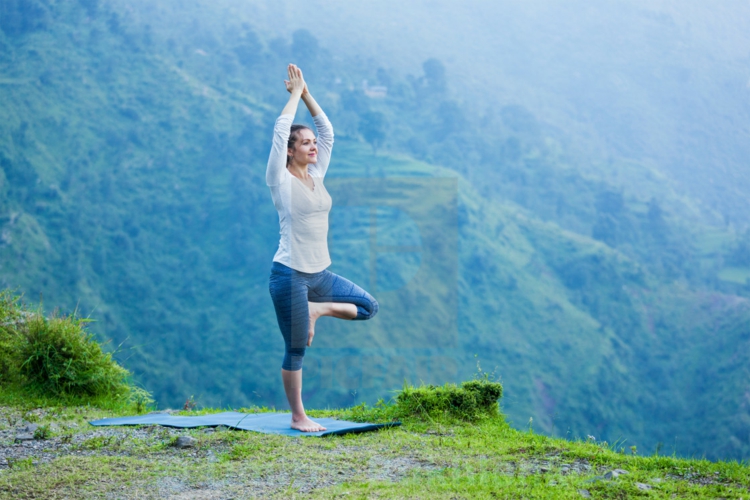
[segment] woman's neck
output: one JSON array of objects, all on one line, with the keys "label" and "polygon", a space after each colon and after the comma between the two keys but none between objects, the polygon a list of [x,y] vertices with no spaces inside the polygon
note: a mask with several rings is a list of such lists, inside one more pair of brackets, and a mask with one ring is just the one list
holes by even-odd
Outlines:
[{"label": "woman's neck", "polygon": [[307,179],[308,175],[308,168],[307,164],[301,165],[296,164],[292,163],[287,165],[287,168],[292,175],[301,179]]}]

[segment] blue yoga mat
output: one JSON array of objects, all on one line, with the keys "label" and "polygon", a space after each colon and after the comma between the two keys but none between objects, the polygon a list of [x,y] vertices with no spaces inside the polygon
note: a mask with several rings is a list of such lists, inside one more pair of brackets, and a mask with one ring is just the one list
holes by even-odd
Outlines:
[{"label": "blue yoga mat", "polygon": [[400,426],[401,422],[394,422],[382,424],[360,423],[337,420],[329,418],[314,418],[316,422],[326,427],[327,431],[313,432],[303,432],[289,428],[291,413],[268,413],[248,414],[236,412],[225,412],[223,413],[202,415],[198,416],[176,416],[158,413],[137,416],[101,419],[89,422],[93,426],[133,425],[159,425],[178,428],[215,427],[221,425],[235,429],[293,436],[320,436],[367,432],[387,427]]}]

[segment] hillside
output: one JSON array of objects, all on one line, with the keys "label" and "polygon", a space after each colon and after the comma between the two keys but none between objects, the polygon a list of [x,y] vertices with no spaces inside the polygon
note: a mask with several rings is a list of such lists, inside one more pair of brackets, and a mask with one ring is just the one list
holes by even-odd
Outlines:
[{"label": "hillside", "polygon": [[364,325],[321,320],[316,343],[306,361],[305,398],[313,408],[343,407],[387,397],[405,383],[440,383],[465,379],[480,366],[505,381],[504,411],[513,425],[524,428],[531,417],[538,432],[627,443],[648,454],[658,447],[682,455],[742,459],[748,456],[747,366],[750,343],[746,242],[734,229],[709,225],[715,216],[643,160],[586,156],[563,129],[543,121],[523,106],[505,106],[487,117],[500,133],[489,137],[446,88],[440,62],[426,63],[417,76],[381,66],[380,79],[391,78],[387,99],[369,99],[361,90],[361,80],[379,78],[369,62],[341,58],[306,31],[274,39],[226,12],[187,3],[174,23],[169,5],[138,10],[119,2],[34,2],[8,2],[1,26],[0,135],[0,285],[18,290],[33,302],[41,294],[46,305],[93,316],[92,331],[122,347],[116,356],[163,407],[179,407],[191,396],[206,406],[286,406],[277,380],[282,348],[266,284],[278,235],[278,220],[263,179],[271,127],[285,96],[279,84],[289,57],[314,59],[310,83],[336,127],[337,142],[327,186],[334,199],[329,240],[335,271],[365,285],[381,302],[381,315]]}]

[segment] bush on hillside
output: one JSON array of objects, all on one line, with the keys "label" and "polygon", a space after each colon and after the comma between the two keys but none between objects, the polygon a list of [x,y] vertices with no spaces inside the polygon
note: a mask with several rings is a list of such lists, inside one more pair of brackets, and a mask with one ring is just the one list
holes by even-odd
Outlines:
[{"label": "bush on hillside", "polygon": [[58,397],[108,398],[112,400],[125,400],[134,397],[140,400],[147,399],[145,392],[128,384],[130,373],[112,359],[112,354],[104,351],[93,335],[85,330],[86,319],[79,318],[74,315],[46,317],[42,313],[25,310],[7,290],[0,293],[0,384],[23,386],[40,395]]},{"label": "bush on hillside", "polygon": [[86,332],[84,328],[85,320],[71,316],[46,318],[40,314],[35,314],[25,323],[18,348],[22,363],[20,367],[21,373],[30,384],[39,388],[42,392],[58,396],[69,395],[92,396],[123,396],[129,392],[127,381],[129,373],[112,359],[111,353],[104,352],[91,333]]},{"label": "bush on hillside", "polygon": [[485,379],[477,379],[464,382],[460,386],[450,383],[440,386],[431,385],[419,387],[405,386],[396,399],[396,405],[400,416],[441,416],[446,415],[466,421],[473,421],[485,416],[495,416],[499,415],[498,402],[502,395],[502,384]]}]

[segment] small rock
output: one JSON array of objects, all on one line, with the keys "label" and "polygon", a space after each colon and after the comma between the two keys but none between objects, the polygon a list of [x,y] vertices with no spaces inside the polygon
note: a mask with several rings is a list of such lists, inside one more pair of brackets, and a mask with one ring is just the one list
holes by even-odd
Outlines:
[{"label": "small rock", "polygon": [[22,432],[34,434],[33,433],[40,427],[36,424],[31,423],[27,425],[22,429],[21,430]]},{"label": "small rock", "polygon": [[543,473],[545,473],[549,471],[549,468],[545,467],[541,467],[540,470]]},{"label": "small rock", "polygon": [[636,482],[635,484],[638,489],[646,491],[647,490],[651,490],[652,488],[653,487],[647,484]]},{"label": "small rock", "polygon": [[32,441],[34,440],[34,436],[33,433],[22,433],[15,436],[15,442]]},{"label": "small rock", "polygon": [[583,498],[591,498],[591,495],[589,491],[585,489],[579,489],[578,492]]},{"label": "small rock", "polygon": [[194,447],[198,440],[190,436],[179,436],[176,441],[174,445],[179,448],[187,448]]},{"label": "small rock", "polygon": [[654,483],[659,483],[663,482],[663,479],[661,478],[653,478],[649,480]]},{"label": "small rock", "polygon": [[628,472],[622,469],[615,469],[606,473],[605,472],[604,478],[609,480],[614,479],[621,475],[628,474]]},{"label": "small rock", "polygon": [[210,427],[203,429],[203,432],[206,433],[214,433],[215,431],[215,429]]}]

